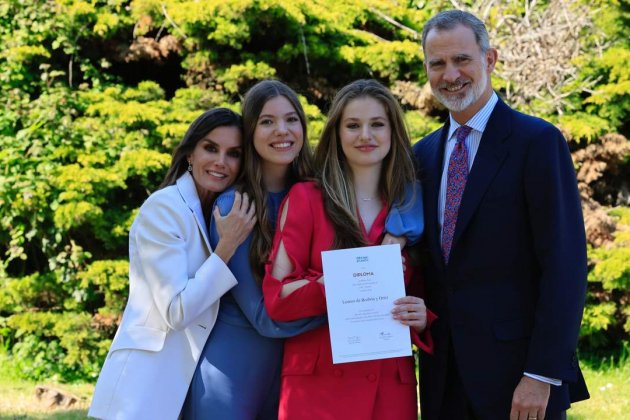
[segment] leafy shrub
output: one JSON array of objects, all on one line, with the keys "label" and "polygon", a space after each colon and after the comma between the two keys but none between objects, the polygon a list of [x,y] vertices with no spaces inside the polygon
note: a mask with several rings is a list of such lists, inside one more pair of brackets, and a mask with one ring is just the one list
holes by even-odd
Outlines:
[{"label": "leafy shrub", "polygon": [[110,344],[103,341],[103,337],[93,325],[92,318],[89,314],[68,312],[60,313],[50,313],[25,312],[8,317],[7,325],[14,331],[14,338],[16,342],[12,349],[12,355],[16,369],[24,376],[34,379],[54,378],[68,380],[92,380],[96,378],[100,369],[102,361]]},{"label": "leafy shrub", "polygon": [[590,257],[595,264],[589,274],[589,281],[591,288],[582,326],[582,339],[588,343],[590,347],[595,348],[609,347],[614,343],[624,343],[630,335],[630,208],[621,207],[611,211],[610,214],[616,217],[621,229],[616,232],[614,242],[609,246],[591,250]]}]

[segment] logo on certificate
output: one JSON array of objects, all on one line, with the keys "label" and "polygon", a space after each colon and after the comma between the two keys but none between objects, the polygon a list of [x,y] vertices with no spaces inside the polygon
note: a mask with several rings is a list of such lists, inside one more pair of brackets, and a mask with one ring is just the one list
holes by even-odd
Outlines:
[{"label": "logo on certificate", "polygon": [[360,344],[361,342],[361,337],[359,336],[347,336],[348,344],[352,345],[353,344]]},{"label": "logo on certificate", "polygon": [[380,340],[387,341],[389,341],[393,336],[391,332],[381,331],[378,336]]}]

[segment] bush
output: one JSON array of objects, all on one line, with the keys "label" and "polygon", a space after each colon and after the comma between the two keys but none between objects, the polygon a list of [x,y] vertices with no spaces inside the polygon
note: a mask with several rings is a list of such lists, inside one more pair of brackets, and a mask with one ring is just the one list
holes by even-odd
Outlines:
[{"label": "bush", "polygon": [[104,341],[103,336],[94,326],[90,314],[69,312],[59,313],[49,313],[25,312],[8,317],[7,324],[12,330],[15,343],[11,351],[15,368],[22,376],[37,380],[48,378],[70,381],[77,380],[94,380],[97,376],[109,346],[108,340]]}]

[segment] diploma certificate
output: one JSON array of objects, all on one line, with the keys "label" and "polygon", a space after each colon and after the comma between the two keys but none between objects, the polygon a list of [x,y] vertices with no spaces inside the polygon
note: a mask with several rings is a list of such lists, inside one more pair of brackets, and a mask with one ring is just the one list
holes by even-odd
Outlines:
[{"label": "diploma certificate", "polygon": [[397,357],[411,355],[411,341],[409,327],[392,318],[393,301],[406,295],[405,290],[400,245],[386,245],[327,251],[322,252],[322,257],[329,327],[332,349],[333,363],[341,363]]}]

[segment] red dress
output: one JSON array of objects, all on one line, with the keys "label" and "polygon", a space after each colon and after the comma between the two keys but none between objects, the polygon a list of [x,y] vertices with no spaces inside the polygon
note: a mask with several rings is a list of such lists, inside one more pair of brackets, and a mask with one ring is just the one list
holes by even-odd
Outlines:
[{"label": "red dress", "polygon": [[[416,381],[413,357],[402,357],[333,365],[328,325],[285,340],[279,415],[279,419],[324,420],[417,419]],[[270,317],[279,321],[288,321],[327,313],[324,286],[316,281],[322,274],[321,252],[331,249],[334,237],[334,230],[325,212],[321,192],[313,181],[295,184],[284,200],[289,200],[289,208],[284,226],[281,231],[279,223],[274,239],[271,262],[275,257],[281,240],[294,267],[293,272],[281,280],[271,276],[272,263],[267,264],[263,287],[264,300]],[[382,241],[388,210],[385,206],[377,216],[369,233],[364,232],[368,245],[378,245]],[[283,298],[279,297],[282,285],[299,279],[307,279],[311,282]],[[430,344],[426,344],[412,331],[412,338],[415,344],[426,351],[432,352],[430,336],[423,338]],[[406,285],[410,276],[406,275]]]}]

